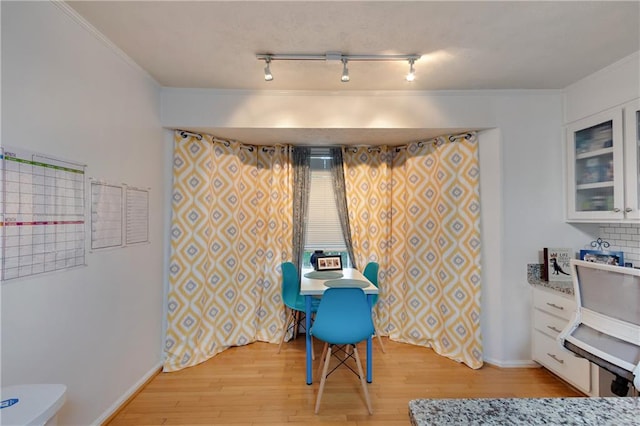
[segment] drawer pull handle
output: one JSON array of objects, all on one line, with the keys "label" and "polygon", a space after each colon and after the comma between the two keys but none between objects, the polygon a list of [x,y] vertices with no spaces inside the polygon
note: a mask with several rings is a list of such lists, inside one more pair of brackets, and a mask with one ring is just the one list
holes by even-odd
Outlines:
[{"label": "drawer pull handle", "polygon": [[559,333],[562,331],[560,330],[554,326],[548,326],[546,327],[553,331]]},{"label": "drawer pull handle", "polygon": [[564,360],[560,359],[555,355],[550,353],[547,353],[547,355],[553,359],[561,364],[564,364]]},{"label": "drawer pull handle", "polygon": [[556,305],[556,304],[548,302],[546,302],[547,305],[556,309],[563,310],[564,310],[564,307]]}]

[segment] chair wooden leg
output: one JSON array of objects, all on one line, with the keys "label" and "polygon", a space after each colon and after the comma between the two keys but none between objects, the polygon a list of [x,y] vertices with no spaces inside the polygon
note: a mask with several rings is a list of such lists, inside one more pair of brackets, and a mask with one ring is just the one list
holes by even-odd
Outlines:
[{"label": "chair wooden leg", "polygon": [[[324,360],[327,350],[329,346],[328,343],[325,342],[320,360]],[[324,364],[320,363],[319,362],[318,367],[317,375],[319,375],[322,373],[323,365]]]},{"label": "chair wooden leg", "polygon": [[285,339],[286,334],[288,329],[291,317],[290,316],[289,312],[289,308],[285,308],[286,319],[285,322],[282,336],[278,349],[277,353],[280,353],[282,345]]},{"label": "chair wooden leg", "polygon": [[367,386],[363,372],[362,366],[357,349],[357,347],[353,344],[353,349],[360,379],[365,397],[366,403],[368,410],[369,414],[373,415],[373,412]]},{"label": "chair wooden leg", "polygon": [[324,388],[326,380],[327,373],[330,362],[331,354],[331,347],[329,346],[327,350],[324,362],[324,366],[323,370],[317,398],[316,403],[315,410],[315,414],[319,413],[319,409]]},{"label": "chair wooden leg", "polygon": [[375,332],[375,336],[376,336],[381,348],[382,352],[385,353],[386,353],[383,343],[381,339],[381,337],[375,326],[374,328]]},{"label": "chair wooden leg", "polygon": [[[375,318],[374,318],[373,320],[375,336],[376,336],[381,348],[382,352],[385,353],[387,353],[386,352],[379,333],[376,325]],[[374,315],[374,317],[378,316],[376,315]]]},{"label": "chair wooden leg", "polygon": [[352,352],[351,349],[355,346],[351,345],[346,345],[344,349],[344,355],[343,360],[345,360],[346,361],[348,359]]}]

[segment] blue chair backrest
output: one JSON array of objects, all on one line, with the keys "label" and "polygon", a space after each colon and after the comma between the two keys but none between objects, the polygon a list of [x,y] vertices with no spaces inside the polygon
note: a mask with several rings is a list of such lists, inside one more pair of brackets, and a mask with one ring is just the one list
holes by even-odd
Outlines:
[{"label": "blue chair backrest", "polygon": [[378,278],[379,264],[375,262],[369,262],[366,266],[363,272],[363,275],[377,287],[378,287]]},{"label": "blue chair backrest", "polygon": [[[379,264],[375,262],[369,262],[366,266],[363,272],[364,276],[378,288],[378,280]],[[378,295],[373,295],[373,304],[377,303]]]},{"label": "blue chair backrest", "polygon": [[281,264],[282,274],[282,298],[284,303],[290,308],[295,308],[297,299],[300,291],[300,283],[297,268],[292,262],[286,262]]},{"label": "blue chair backrest", "polygon": [[313,336],[332,344],[353,344],[363,341],[374,333],[371,311],[364,292],[361,288],[337,287],[327,289],[324,293],[317,312],[311,331]]}]

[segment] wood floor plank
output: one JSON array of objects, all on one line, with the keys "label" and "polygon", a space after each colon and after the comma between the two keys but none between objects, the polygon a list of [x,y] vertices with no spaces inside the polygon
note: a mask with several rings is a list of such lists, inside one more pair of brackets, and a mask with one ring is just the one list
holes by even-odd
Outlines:
[{"label": "wood floor plank", "polygon": [[[375,425],[405,425],[409,424],[408,401],[420,398],[443,398],[558,397],[585,396],[544,369],[538,368],[522,368],[504,369],[487,365],[477,371],[438,355],[430,349],[391,341],[383,337],[386,354],[374,343],[374,380],[368,387],[371,397],[374,414],[368,415],[358,378],[343,367],[334,372],[327,380],[319,415],[313,414],[319,379],[309,386],[305,382],[304,334],[297,339],[284,344],[281,353],[277,354],[277,345],[260,342],[241,347],[232,348],[197,366],[171,373],[161,373],[154,378],[109,422],[108,426],[181,425],[305,425],[314,424],[352,426]],[[321,345],[315,345],[316,359],[320,359]],[[359,351],[365,353],[363,346]]]}]

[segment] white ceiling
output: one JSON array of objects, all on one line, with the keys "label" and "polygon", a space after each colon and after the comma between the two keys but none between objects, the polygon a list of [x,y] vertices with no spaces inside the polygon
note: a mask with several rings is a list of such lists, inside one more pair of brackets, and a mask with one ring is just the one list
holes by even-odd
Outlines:
[{"label": "white ceiling", "polygon": [[[259,90],[324,90],[329,91],[535,89],[560,89],[640,49],[640,1],[617,2],[607,1],[488,2],[372,1],[67,1],[69,5],[165,87]],[[416,80],[410,84],[404,80],[409,65],[403,62],[353,62],[349,64],[351,82],[340,82],[341,66],[340,62],[272,62],[273,81],[265,82],[263,76],[264,62],[256,59],[257,53],[300,54],[320,54],[337,51],[347,54],[418,54],[423,56],[416,64]],[[361,131],[312,129],[306,131],[317,139],[328,138],[333,142],[362,137]],[[227,129],[217,136],[256,143],[247,129]],[[405,141],[416,140],[414,130],[407,130]],[[431,133],[421,132],[422,137],[432,136],[440,129],[431,129]],[[388,143],[390,134],[382,135]]]}]

